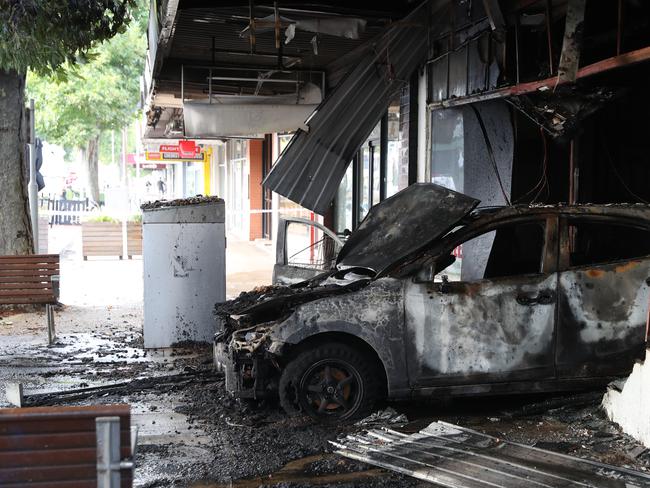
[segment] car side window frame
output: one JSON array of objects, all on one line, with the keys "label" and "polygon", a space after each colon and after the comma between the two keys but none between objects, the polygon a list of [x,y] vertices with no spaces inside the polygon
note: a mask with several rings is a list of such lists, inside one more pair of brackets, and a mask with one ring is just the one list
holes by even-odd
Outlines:
[{"label": "car side window frame", "polygon": [[[437,254],[433,264],[442,257],[451,254],[456,247],[472,240],[480,236],[499,229],[499,228],[536,223],[544,224],[544,240],[542,248],[542,255],[540,258],[540,271],[533,273],[525,273],[518,275],[514,275],[491,278],[487,278],[490,280],[507,279],[517,276],[545,275],[557,272],[559,265],[559,248],[558,215],[547,215],[541,214],[532,216],[520,217],[512,217],[485,225],[472,230],[466,234],[459,236],[448,244],[445,245],[444,250]],[[482,281],[486,279],[485,277],[474,281]],[[434,274],[435,277],[445,270]],[[467,282],[462,280],[459,282]]]},{"label": "car side window frame", "polygon": [[569,228],[572,223],[602,224],[604,225],[635,228],[650,233],[650,225],[644,225],[639,221],[635,219],[623,220],[619,217],[605,216],[575,215],[565,215],[560,215],[559,230],[559,272],[591,268],[597,266],[602,266],[611,263],[623,262],[636,259],[642,259],[650,256],[650,254],[631,258],[612,259],[608,261],[571,266],[571,258]]},{"label": "car side window frame", "polygon": [[325,236],[329,237],[333,242],[335,248],[334,263],[336,260],[336,256],[342,247],[344,243],[336,234],[326,227],[318,222],[307,219],[296,217],[283,217],[278,220],[278,230],[276,238],[279,245],[276,243],[276,254],[275,263],[284,266],[290,266],[290,256],[287,248],[288,244],[288,229],[291,224],[296,224],[308,226],[312,226],[323,232]]}]

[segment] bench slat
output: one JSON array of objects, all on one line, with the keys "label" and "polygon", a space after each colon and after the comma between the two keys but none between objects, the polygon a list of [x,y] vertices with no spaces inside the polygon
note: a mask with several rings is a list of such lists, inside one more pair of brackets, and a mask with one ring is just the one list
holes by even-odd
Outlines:
[{"label": "bench slat", "polygon": [[0,283],[51,283],[51,276],[0,276]]},{"label": "bench slat", "polygon": [[44,281],[42,282],[30,282],[10,283],[0,282],[0,290],[9,290],[40,289],[51,289],[53,285],[51,282]]},{"label": "bench slat", "polygon": [[29,270],[59,270],[59,264],[57,263],[0,263],[0,270],[14,270],[18,271]]},{"label": "bench slat", "polygon": [[50,276],[59,274],[59,270],[41,270],[43,271],[35,270],[6,270],[0,268],[0,276],[5,277],[10,277],[14,276],[18,277],[27,276]]},{"label": "bench slat", "polygon": [[[4,468],[15,468],[43,466],[59,466],[85,464],[96,465],[96,441],[92,446],[84,448],[69,448],[64,444],[60,446],[52,446],[48,449],[44,450],[36,450],[14,451],[0,452],[0,465]],[[121,458],[130,456],[130,448],[128,443],[125,445],[122,438]]]},{"label": "bench slat", "polygon": [[0,263],[6,262],[9,263],[14,262],[18,263],[27,262],[50,262],[52,263],[59,262],[60,258],[58,254],[35,254],[37,255],[31,254],[33,255],[0,255]]},{"label": "bench slat", "polygon": [[7,423],[18,422],[28,420],[49,420],[74,419],[78,420],[83,419],[92,419],[94,423],[95,417],[116,416],[130,416],[130,406],[126,404],[109,404],[107,405],[79,406],[63,407],[44,407],[12,408],[0,409],[0,424]]},{"label": "bench slat", "polygon": [[17,297],[30,296],[39,297],[43,295],[53,295],[52,289],[44,289],[46,288],[38,289],[16,289],[4,290],[0,288],[0,297],[4,298],[9,297]]},{"label": "bench slat", "polygon": [[94,432],[88,432],[84,433],[77,433],[71,437],[68,433],[34,434],[29,434],[17,436],[0,436],[0,452],[7,451],[35,449],[46,449],[51,446],[60,445],[64,443],[70,448],[75,448],[92,447],[96,445],[96,436]]},{"label": "bench slat", "polygon": [[[120,423],[121,456],[125,458],[131,456],[130,435],[130,407],[126,405],[98,405],[79,407],[37,407],[14,409],[0,409],[0,485],[4,488],[74,488],[95,487],[97,482],[96,467],[97,462],[95,422],[96,417],[119,416]],[[130,488],[133,481],[131,471],[123,470],[122,474],[121,487]]]},{"label": "bench slat", "polygon": [[18,297],[13,298],[0,298],[0,305],[7,305],[30,304],[52,304],[56,302],[55,297],[53,296],[43,296],[41,297],[21,297],[19,300]]},{"label": "bench slat", "polygon": [[[34,482],[24,483],[20,482],[3,484],[3,488],[97,488],[97,483],[96,478],[92,478],[94,479],[69,481],[54,481]],[[125,485],[123,481],[122,487],[128,486],[132,485]]]},{"label": "bench slat", "polygon": [[0,467],[0,486],[10,482],[55,481],[86,480],[96,478],[96,462],[92,464],[81,464],[62,466],[42,466],[37,469],[32,467],[14,468],[8,468]]}]

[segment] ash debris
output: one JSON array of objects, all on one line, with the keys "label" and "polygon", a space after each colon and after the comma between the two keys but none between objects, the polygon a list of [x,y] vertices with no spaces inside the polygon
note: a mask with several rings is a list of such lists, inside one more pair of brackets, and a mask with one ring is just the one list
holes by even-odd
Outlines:
[{"label": "ash debris", "polygon": [[[93,365],[111,372],[111,383],[57,394],[45,393],[35,398],[40,404],[60,405],[110,403],[129,403],[147,429],[156,432],[138,447],[136,475],[141,486],[189,486],[194,482],[224,483],[220,486],[312,487],[316,486],[382,488],[427,486],[408,478],[350,461],[341,461],[326,442],[359,431],[375,421],[410,434],[435,420],[445,420],[503,438],[569,454],[646,471],[650,469],[650,455],[641,445],[621,432],[619,428],[608,420],[599,405],[602,392],[567,396],[488,399],[480,402],[471,399],[454,401],[448,405],[395,403],[358,424],[320,425],[307,418],[287,418],[275,400],[254,403],[235,399],[224,389],[224,378],[210,368],[209,350],[192,350],[185,356],[146,357],[147,361],[132,363],[128,357]],[[88,369],[92,364],[75,364],[85,349],[69,344],[67,349],[53,348],[47,364],[56,369],[44,370],[37,354],[29,355],[35,366],[35,375],[46,385],[54,381],[60,384],[93,383],[88,378],[98,379]],[[283,296],[287,287],[278,290],[263,288],[256,290],[258,296]],[[112,347],[112,352],[126,348],[126,343],[134,341],[131,333],[125,334]],[[73,338],[63,337],[67,345]]]},{"label": "ash debris", "polygon": [[256,287],[249,291],[242,292],[234,299],[215,304],[214,313],[217,317],[223,317],[231,315],[238,315],[246,312],[246,310],[259,303],[268,299],[286,296],[296,293],[290,286],[271,285]]},{"label": "ash debris", "polygon": [[194,205],[214,203],[219,203],[225,201],[221,198],[216,196],[211,196],[195,195],[197,196],[180,199],[168,200],[164,199],[151,202],[145,202],[140,206],[141,210],[147,210],[174,207]]},{"label": "ash debris", "polygon": [[288,286],[276,285],[257,287],[248,292],[242,292],[237,298],[215,305],[214,312],[221,329],[219,341],[228,336],[231,332],[258,324],[276,321],[288,316],[298,305],[331,296],[347,293],[361,288],[367,285],[369,279],[362,279],[343,285],[322,283],[336,272],[332,271],[322,274],[312,279]]}]

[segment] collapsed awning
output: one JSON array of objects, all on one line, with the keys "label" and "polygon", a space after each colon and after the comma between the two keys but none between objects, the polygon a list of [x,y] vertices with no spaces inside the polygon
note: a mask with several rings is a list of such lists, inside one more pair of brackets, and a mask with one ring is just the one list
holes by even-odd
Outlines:
[{"label": "collapsed awning", "polygon": [[307,122],[309,131],[298,131],[264,181],[263,185],[305,207],[321,214],[326,211],[354,154],[369,135],[387,109],[389,101],[404,85],[426,56],[427,48],[426,21],[428,13],[425,2],[402,21],[396,22],[386,29],[380,36],[367,46],[367,53],[357,65],[325,100]]}]

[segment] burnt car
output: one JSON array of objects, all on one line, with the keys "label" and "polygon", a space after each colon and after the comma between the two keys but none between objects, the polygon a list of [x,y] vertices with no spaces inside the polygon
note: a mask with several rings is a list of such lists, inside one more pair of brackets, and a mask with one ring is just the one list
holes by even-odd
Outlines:
[{"label": "burnt car", "polygon": [[221,328],[214,343],[215,363],[225,371],[227,389],[243,398],[278,397],[288,413],[302,412],[317,418],[335,420],[365,415],[381,398],[402,399],[423,396],[463,396],[575,390],[598,385],[629,372],[635,360],[644,356],[650,284],[650,206],[636,204],[515,206],[479,209],[477,200],[433,184],[415,184],[372,208],[357,230],[343,243],[335,235],[313,222],[305,250],[305,260],[292,261],[291,226],[306,222],[282,221],[274,280],[284,284],[255,290],[217,308]]}]

